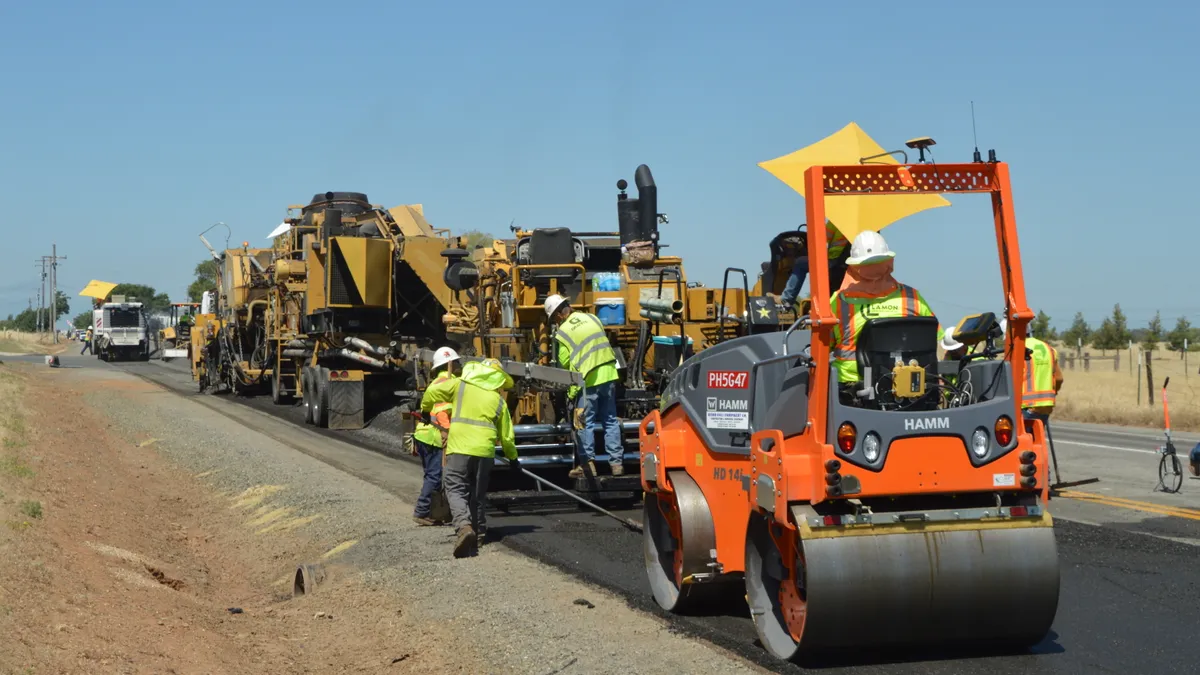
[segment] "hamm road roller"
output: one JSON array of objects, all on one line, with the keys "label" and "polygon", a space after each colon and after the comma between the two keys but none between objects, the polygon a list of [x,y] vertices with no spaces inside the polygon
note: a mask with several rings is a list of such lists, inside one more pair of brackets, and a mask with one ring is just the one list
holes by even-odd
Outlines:
[{"label": "hamm road roller", "polygon": [[656,602],[672,613],[702,611],[725,591],[744,592],[760,641],[773,656],[794,661],[815,651],[971,643],[1033,646],[1047,636],[1058,606],[1059,570],[1048,500],[1047,444],[1041,423],[1022,419],[1020,403],[1027,361],[1024,335],[1033,315],[1026,303],[1007,165],[996,161],[961,164],[904,163],[812,166],[805,172],[808,247],[819,261],[826,252],[826,201],[856,197],[883,201],[920,193],[986,194],[991,196],[1008,334],[1002,334],[994,314],[970,316],[959,323],[956,339],[978,343],[974,352],[959,362],[938,361],[936,317],[868,318],[853,350],[862,382],[840,383],[832,358],[836,347],[826,266],[811,265],[812,307],[786,331],[739,337],[692,356],[672,375],[659,410],[647,415],[640,427],[646,569]]}]

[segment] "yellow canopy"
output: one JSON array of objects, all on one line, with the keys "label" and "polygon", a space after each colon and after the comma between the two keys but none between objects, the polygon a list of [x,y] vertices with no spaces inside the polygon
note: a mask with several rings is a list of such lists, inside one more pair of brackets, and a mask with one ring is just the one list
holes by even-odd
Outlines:
[{"label": "yellow canopy", "polygon": [[[886,151],[856,124],[852,122],[839,131],[811,145],[791,153],[759,164],[764,169],[805,197],[804,173],[809,167],[817,165],[858,165],[862,158],[881,154]],[[920,211],[950,205],[949,201],[936,194],[864,196],[839,196],[825,200],[826,217],[851,241],[859,233],[867,230],[878,231],[896,221]],[[890,154],[871,159],[871,163],[900,164]]]},{"label": "yellow canopy", "polygon": [[104,300],[118,284],[95,280],[92,280],[79,294],[80,296],[89,297],[99,300]]},{"label": "yellow canopy", "polygon": [[389,209],[389,213],[393,216],[400,228],[403,235],[408,236],[434,236],[434,229],[426,220],[423,213],[423,204],[402,205]]}]

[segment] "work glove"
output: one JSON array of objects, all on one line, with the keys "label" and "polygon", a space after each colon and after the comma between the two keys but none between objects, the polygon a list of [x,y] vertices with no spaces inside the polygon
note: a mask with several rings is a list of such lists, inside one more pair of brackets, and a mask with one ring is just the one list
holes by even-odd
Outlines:
[{"label": "work glove", "polygon": [[585,417],[585,409],[582,407],[576,407],[574,414],[573,425],[575,429],[580,431],[585,430],[586,426]]},{"label": "work glove", "polygon": [[515,472],[520,472],[521,468],[519,458],[515,457],[507,460],[510,468]]}]

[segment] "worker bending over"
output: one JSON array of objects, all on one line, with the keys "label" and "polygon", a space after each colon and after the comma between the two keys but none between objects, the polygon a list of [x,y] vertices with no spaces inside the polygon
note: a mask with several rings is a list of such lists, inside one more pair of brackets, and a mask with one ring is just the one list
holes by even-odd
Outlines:
[{"label": "worker bending over", "polygon": [[[826,221],[826,236],[829,277],[829,286],[831,294],[842,285],[847,269],[846,249],[850,246],[848,240],[830,221]],[[809,256],[807,252],[796,257],[790,276],[779,299],[779,303],[785,307],[793,307],[805,282],[810,266]]]},{"label": "worker bending over", "polygon": [[495,459],[495,447],[498,443],[513,469],[519,469],[513,426],[504,393],[513,386],[513,381],[496,359],[467,363],[463,368],[461,378],[447,380],[428,386],[422,399],[421,411],[429,414],[438,403],[452,402],[453,408],[446,446],[443,482],[456,533],[453,555],[458,559],[475,553],[479,539],[486,535],[486,496],[490,475]]},{"label": "worker bending over", "polygon": [[856,358],[857,340],[866,322],[871,319],[924,316],[935,316],[917,289],[898,283],[892,275],[895,253],[891,251],[883,237],[875,231],[864,231],[855,237],[849,254],[846,286],[835,293],[831,300],[831,309],[838,322],[833,329],[833,360],[840,383],[856,383],[861,381]]},{"label": "worker bending over", "polygon": [[612,476],[623,475],[624,448],[620,423],[616,411],[616,382],[618,378],[616,356],[599,318],[589,313],[573,310],[566,298],[553,294],[546,299],[544,307],[550,321],[559,323],[554,336],[557,344],[557,362],[563,368],[579,373],[584,379],[583,396],[573,387],[567,396],[577,401],[577,409],[582,401],[583,422],[575,426],[581,430],[580,444],[583,455],[568,475],[572,478],[583,477],[585,461],[592,476],[596,475],[595,463],[595,429],[602,425]]},{"label": "worker bending over", "polygon": [[[422,488],[414,509],[414,520],[418,525],[428,526],[445,524],[432,518],[432,502],[434,494],[442,489],[443,455],[450,426],[450,413],[453,405],[450,401],[433,404],[429,412],[431,421],[418,423],[413,434],[413,454],[421,459],[424,474]],[[435,352],[432,361],[432,372],[434,376],[431,386],[458,381],[454,369],[460,358],[456,351],[448,347],[442,347]]]}]

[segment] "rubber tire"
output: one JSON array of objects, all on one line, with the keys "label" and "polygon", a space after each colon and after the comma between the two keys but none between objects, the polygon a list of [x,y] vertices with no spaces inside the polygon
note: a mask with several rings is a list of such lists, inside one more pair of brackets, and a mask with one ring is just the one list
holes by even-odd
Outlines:
[{"label": "rubber tire", "polygon": [[329,406],[329,369],[324,367],[318,367],[315,385],[316,389],[316,400],[318,404],[315,423],[319,428],[328,428],[329,418],[328,410]]},{"label": "rubber tire", "polygon": [[1179,492],[1182,486],[1183,474],[1182,465],[1176,454],[1165,454],[1161,456],[1159,471],[1160,482],[1162,483],[1164,492],[1174,494]]},{"label": "rubber tire", "polygon": [[301,372],[301,382],[302,400],[304,408],[304,422],[307,424],[313,424],[313,403],[316,399],[313,389],[313,381],[312,368],[305,366]]}]

